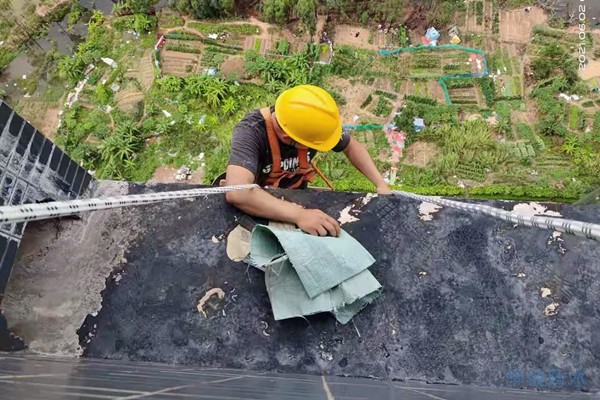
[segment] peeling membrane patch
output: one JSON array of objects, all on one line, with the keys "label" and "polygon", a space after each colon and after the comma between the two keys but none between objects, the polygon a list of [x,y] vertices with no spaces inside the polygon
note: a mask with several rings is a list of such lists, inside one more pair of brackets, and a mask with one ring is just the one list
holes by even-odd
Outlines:
[{"label": "peeling membrane patch", "polygon": [[378,196],[377,194],[369,193],[364,197],[360,198],[355,201],[350,205],[344,208],[340,213],[340,215],[337,220],[342,225],[349,223],[355,222],[360,220],[356,216],[361,212],[362,208],[366,206],[372,199]]},{"label": "peeling membrane patch", "polygon": [[419,218],[423,221],[432,221],[433,219],[433,215],[443,208],[443,207],[439,206],[435,204],[426,202],[422,202],[419,206]]},{"label": "peeling membrane patch", "polygon": [[512,211],[516,213],[527,217],[538,216],[544,216],[555,217],[559,218],[563,216],[559,212],[548,210],[547,207],[535,202],[530,202],[528,203],[521,203],[514,206]]},{"label": "peeling membrane patch", "polygon": [[[225,296],[224,291],[220,288],[214,288],[207,291],[203,297],[198,301],[197,308],[198,312],[202,314],[205,318],[209,318],[206,311],[206,308],[210,308],[209,312],[215,310],[218,308],[218,304]],[[217,296],[216,302],[211,299],[213,296]]]},{"label": "peeling membrane patch", "polygon": [[232,260],[236,262],[242,261],[244,259],[249,255],[250,251],[250,246],[251,232],[245,228],[240,225],[238,225],[231,231],[227,237],[227,243],[226,252],[228,257]]}]

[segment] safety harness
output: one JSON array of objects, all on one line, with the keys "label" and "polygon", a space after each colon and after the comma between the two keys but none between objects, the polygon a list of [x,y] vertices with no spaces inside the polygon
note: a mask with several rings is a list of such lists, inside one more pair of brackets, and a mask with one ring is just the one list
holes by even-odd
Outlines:
[{"label": "safety harness", "polygon": [[318,174],[331,189],[333,191],[333,186],[316,166],[313,161],[308,162],[308,150],[305,148],[297,148],[297,155],[299,162],[299,167],[293,171],[287,171],[282,169],[281,162],[281,151],[278,137],[275,132],[272,116],[270,108],[264,108],[260,110],[265,122],[272,161],[272,168],[265,182],[265,186],[278,187],[283,179],[290,180],[294,183],[288,188],[294,189],[298,188],[305,182],[312,183]]}]

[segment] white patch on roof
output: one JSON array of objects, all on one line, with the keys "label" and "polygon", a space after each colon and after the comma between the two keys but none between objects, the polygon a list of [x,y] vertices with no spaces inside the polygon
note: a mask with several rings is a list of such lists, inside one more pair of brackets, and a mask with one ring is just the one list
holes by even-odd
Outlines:
[{"label": "white patch on roof", "polygon": [[530,202],[528,203],[521,203],[514,206],[512,211],[519,214],[527,217],[538,216],[561,217],[563,216],[559,212],[548,210],[547,207],[535,202]]},{"label": "white patch on roof", "polygon": [[419,214],[420,212],[419,218],[424,221],[432,221],[433,219],[433,215],[441,209],[444,208],[435,204],[426,202],[422,202],[419,207]]}]

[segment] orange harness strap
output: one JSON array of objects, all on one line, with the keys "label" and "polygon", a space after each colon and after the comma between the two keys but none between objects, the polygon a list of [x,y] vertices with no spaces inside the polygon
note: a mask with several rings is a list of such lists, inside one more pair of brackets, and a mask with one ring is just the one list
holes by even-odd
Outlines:
[{"label": "orange harness strap", "polygon": [[[299,167],[293,172],[281,170],[281,152],[278,138],[275,133],[270,108],[264,108],[260,110],[265,122],[272,159],[272,168],[266,182],[268,186],[279,187],[280,183],[282,179],[292,179],[297,176],[301,177],[289,187],[293,189],[300,187],[303,182],[312,182],[316,178],[316,174],[323,176],[313,163],[308,163],[308,150],[305,148],[297,149],[297,156],[299,160]],[[328,184],[331,187],[330,183],[325,179]]]}]

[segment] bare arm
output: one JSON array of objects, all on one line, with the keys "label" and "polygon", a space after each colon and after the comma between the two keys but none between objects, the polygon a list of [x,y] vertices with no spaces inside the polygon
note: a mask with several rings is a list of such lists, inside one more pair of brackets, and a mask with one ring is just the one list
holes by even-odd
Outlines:
[{"label": "bare arm", "polygon": [[365,146],[351,137],[350,142],[344,152],[349,161],[366,177],[376,186],[378,194],[387,194],[391,193],[388,185],[383,178],[367,150]]},{"label": "bare arm", "polygon": [[[337,221],[320,210],[306,209],[300,206],[277,198],[265,191],[259,188],[249,190],[226,192],[226,201],[248,214],[263,218],[296,224],[298,226],[307,233],[314,235],[326,236],[328,234],[334,236],[339,236],[340,228]],[[227,185],[249,184],[254,183],[255,179],[254,175],[248,170],[242,167],[230,164],[227,168],[227,177],[226,181]]]}]

